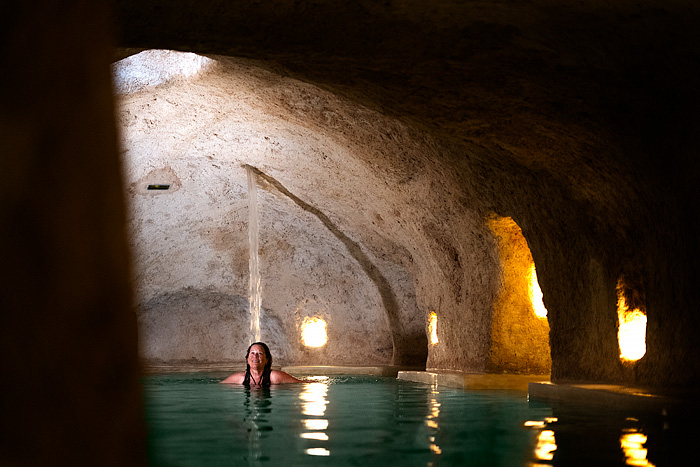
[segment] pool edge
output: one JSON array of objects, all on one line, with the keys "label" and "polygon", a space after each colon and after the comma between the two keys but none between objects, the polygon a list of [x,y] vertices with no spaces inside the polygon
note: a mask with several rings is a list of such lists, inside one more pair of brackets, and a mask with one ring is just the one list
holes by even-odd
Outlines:
[{"label": "pool edge", "polygon": [[528,375],[506,374],[478,373],[469,373],[450,371],[439,371],[399,371],[397,378],[403,380],[447,387],[477,390],[493,390],[497,389],[520,390],[527,391],[529,383],[534,382],[542,382],[549,381],[549,375]]},{"label": "pool edge", "polygon": [[534,382],[529,384],[528,392],[530,398],[544,401],[595,405],[613,408],[635,409],[667,413],[671,411],[678,414],[683,412],[697,414],[700,408],[696,394],[667,394],[649,389],[622,385],[608,384]]},{"label": "pool edge", "polygon": [[289,366],[283,366],[281,370],[296,376],[319,375],[362,375],[377,376],[396,377],[401,371],[410,370],[415,370],[415,367],[407,367],[386,365],[382,366],[353,366],[331,365],[291,365]]}]

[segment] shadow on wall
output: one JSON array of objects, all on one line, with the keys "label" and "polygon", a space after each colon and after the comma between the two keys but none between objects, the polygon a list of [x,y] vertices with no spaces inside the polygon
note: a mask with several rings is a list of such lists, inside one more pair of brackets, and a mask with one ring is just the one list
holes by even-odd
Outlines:
[{"label": "shadow on wall", "polygon": [[[223,293],[214,289],[199,289],[188,287],[181,290],[159,294],[139,306],[137,310],[138,316],[141,358],[146,366],[191,367],[214,365],[235,366],[242,364],[249,344],[250,328],[250,317],[247,298]],[[261,309],[261,324],[266,343],[273,349],[276,362],[289,362],[291,354],[290,345],[281,325],[276,317]]]}]

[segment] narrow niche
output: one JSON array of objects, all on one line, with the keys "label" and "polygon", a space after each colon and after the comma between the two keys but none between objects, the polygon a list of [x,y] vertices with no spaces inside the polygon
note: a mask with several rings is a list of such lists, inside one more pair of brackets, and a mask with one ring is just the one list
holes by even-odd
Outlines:
[{"label": "narrow niche", "polygon": [[626,364],[633,364],[642,358],[646,352],[646,332],[647,320],[645,304],[645,294],[642,282],[624,274],[618,279],[616,287],[618,320],[618,342],[620,353],[620,360]]},{"label": "narrow niche", "polygon": [[489,372],[527,374],[549,374],[551,370],[551,361],[549,341],[549,327],[546,309],[543,302],[543,295],[538,282],[536,268],[526,240],[520,228],[512,218],[495,216],[488,218],[487,224],[495,238],[501,266],[501,283],[498,296],[494,304],[491,332],[491,344],[487,368]]},{"label": "narrow niche", "polygon": [[327,355],[325,351],[329,342],[328,326],[331,322],[327,303],[320,299],[316,298],[305,299],[300,302],[294,312],[294,318],[298,332],[301,355],[299,362],[305,364],[322,364],[327,361]]}]

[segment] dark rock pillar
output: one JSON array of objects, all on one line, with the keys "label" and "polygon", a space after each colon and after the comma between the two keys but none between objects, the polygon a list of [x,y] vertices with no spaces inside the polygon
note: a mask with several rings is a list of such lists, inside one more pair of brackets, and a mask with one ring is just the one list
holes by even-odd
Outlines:
[{"label": "dark rock pillar", "polygon": [[3,370],[0,427],[0,463],[6,465],[145,465],[145,435],[139,379],[135,317],[132,312],[124,208],[109,72],[110,50],[108,2],[79,0],[63,2],[46,0],[28,3],[15,2],[3,9],[0,31],[0,50],[4,61],[0,82],[0,242],[2,246],[0,306],[0,357]]}]

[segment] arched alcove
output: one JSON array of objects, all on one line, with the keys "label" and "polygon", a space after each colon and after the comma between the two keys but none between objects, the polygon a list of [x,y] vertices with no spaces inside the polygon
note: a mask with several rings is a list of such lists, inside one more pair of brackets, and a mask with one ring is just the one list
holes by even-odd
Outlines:
[{"label": "arched alcove", "polygon": [[526,240],[517,224],[512,218],[493,215],[486,222],[495,236],[501,265],[501,285],[498,297],[494,304],[491,333],[491,343],[487,369],[492,372],[543,374],[549,374],[551,370],[551,360],[549,342],[549,325],[547,319],[547,311],[542,302],[542,295],[537,279],[535,265]]}]

